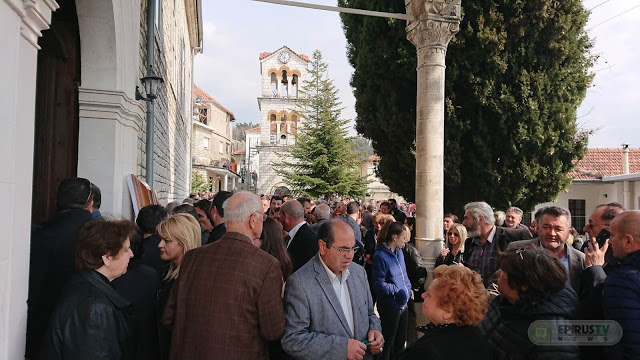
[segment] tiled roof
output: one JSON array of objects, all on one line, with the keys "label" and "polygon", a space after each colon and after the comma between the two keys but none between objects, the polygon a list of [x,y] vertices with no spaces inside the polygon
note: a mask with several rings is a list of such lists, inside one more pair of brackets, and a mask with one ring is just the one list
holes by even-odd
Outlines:
[{"label": "tiled roof", "polygon": [[246,151],[244,150],[246,149],[241,149],[236,151],[232,154],[235,155],[244,155]]},{"label": "tiled roof", "polygon": [[[309,62],[309,58],[308,56],[303,54],[299,54],[294,51],[290,48],[286,46],[284,46],[282,47],[287,49],[300,58],[306,62]],[[273,54],[275,52],[261,52],[259,56],[259,60],[262,60],[267,57]],[[275,51],[278,52],[276,51],[281,50],[279,49]]]},{"label": "tiled roof", "polygon": [[260,132],[261,130],[260,126],[248,129],[245,130],[245,133],[250,132]]},{"label": "tiled roof", "polygon": [[374,155],[369,156],[366,160],[366,161],[371,162],[380,161],[381,158],[377,155],[374,154]]},{"label": "tiled roof", "polygon": [[193,92],[194,100],[199,97],[204,101],[209,101],[213,103],[218,107],[230,115],[230,117],[231,121],[235,121],[235,117],[233,113],[225,107],[222,104],[205,92],[200,88],[196,85],[194,83],[194,88]]},{"label": "tiled roof", "polygon": [[[622,165],[622,148],[593,148],[588,149],[583,159],[577,161],[576,166],[568,175],[573,179],[580,180],[600,179],[604,176],[613,176],[623,174]],[[640,173],[640,148],[629,148],[629,173]]]}]

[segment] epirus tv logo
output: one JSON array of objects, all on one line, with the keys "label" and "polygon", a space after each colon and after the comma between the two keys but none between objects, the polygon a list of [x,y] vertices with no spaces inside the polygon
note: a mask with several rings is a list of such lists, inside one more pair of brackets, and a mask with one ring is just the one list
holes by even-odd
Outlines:
[{"label": "epirus tv logo", "polygon": [[532,342],[537,345],[564,345],[593,346],[610,346],[619,342],[622,336],[622,328],[617,322],[606,320],[587,320],[565,321],[539,320],[532,323],[528,330],[529,337]]}]

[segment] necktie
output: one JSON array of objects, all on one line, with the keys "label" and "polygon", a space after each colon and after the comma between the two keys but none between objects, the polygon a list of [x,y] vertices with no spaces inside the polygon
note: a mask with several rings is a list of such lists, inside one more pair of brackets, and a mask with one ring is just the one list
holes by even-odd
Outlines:
[{"label": "necktie", "polygon": [[285,246],[287,249],[290,243],[291,239],[291,237],[289,235],[287,235],[284,240],[285,242]]}]

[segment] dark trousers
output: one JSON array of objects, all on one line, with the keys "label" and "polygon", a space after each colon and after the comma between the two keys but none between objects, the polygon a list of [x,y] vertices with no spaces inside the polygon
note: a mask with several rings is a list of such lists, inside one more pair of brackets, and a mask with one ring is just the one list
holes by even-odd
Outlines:
[{"label": "dark trousers", "polygon": [[383,353],[377,358],[383,360],[396,359],[404,349],[407,331],[408,319],[408,309],[406,306],[401,310],[386,304],[382,301],[377,301],[377,309],[380,316],[383,337],[385,342],[383,348]]}]

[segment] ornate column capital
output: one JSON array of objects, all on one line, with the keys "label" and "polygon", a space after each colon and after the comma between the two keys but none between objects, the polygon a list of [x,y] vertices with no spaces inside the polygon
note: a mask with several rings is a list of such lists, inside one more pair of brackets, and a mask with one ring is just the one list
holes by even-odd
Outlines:
[{"label": "ornate column capital", "polygon": [[442,13],[446,7],[452,0],[405,0],[407,14],[412,15],[417,19],[409,23],[406,28],[408,40],[414,44],[418,49],[426,47],[437,47],[445,49],[452,38],[459,31],[460,17],[460,5],[455,5],[444,16]]}]

